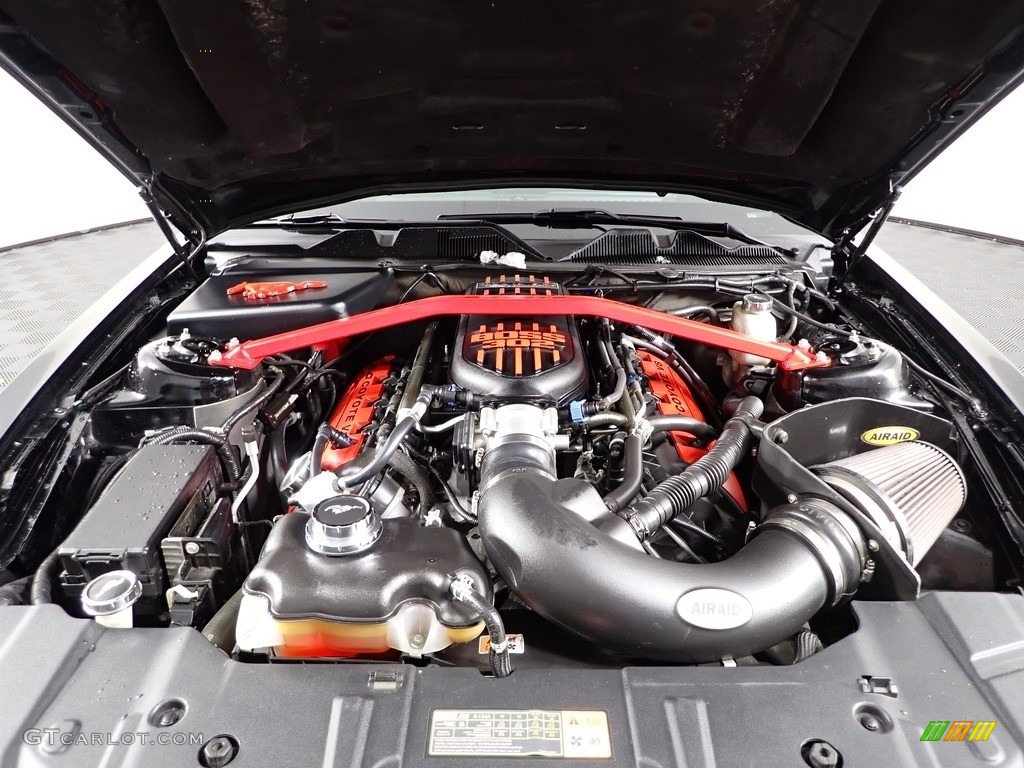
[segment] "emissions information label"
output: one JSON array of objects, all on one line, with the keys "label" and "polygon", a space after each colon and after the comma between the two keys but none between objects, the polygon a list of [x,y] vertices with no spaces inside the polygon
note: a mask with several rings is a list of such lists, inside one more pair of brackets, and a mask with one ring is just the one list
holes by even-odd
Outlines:
[{"label": "emissions information label", "polygon": [[459,710],[447,709],[432,711],[428,752],[429,756],[526,757],[577,758],[606,759],[612,757],[607,715],[604,711],[498,710]]}]

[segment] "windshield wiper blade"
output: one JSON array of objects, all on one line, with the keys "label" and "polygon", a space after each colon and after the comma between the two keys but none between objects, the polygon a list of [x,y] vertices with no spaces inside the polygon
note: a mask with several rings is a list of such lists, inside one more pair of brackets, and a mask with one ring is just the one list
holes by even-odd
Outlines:
[{"label": "windshield wiper blade", "polygon": [[535,212],[505,212],[462,214],[444,214],[437,217],[442,221],[476,221],[500,224],[529,224],[553,228],[591,228],[602,225],[617,225],[691,231],[704,236],[728,238],[745,244],[769,248],[787,257],[792,255],[788,250],[753,237],[728,222],[687,221],[679,217],[630,214],[618,214],[599,209],[551,209]]}]

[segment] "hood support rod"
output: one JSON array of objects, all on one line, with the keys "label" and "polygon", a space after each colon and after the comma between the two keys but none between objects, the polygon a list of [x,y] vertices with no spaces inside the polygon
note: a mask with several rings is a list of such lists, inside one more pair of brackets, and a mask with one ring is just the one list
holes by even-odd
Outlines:
[{"label": "hood support rod", "polygon": [[[149,186],[140,186],[138,190],[140,196],[156,223],[176,254],[197,284],[201,281],[192,261],[203,249],[207,241],[205,230],[199,226],[197,222],[182,209],[182,213],[191,224],[192,228],[180,228],[186,239],[186,244],[180,243],[174,233],[170,221],[174,221],[173,217],[169,218],[157,202],[153,190],[156,182],[150,182]],[[193,245],[191,252],[186,249],[185,244]]]},{"label": "hood support rod", "polygon": [[844,254],[842,260],[836,264],[842,270],[837,282],[843,283],[851,272],[856,264],[861,260],[891,214],[902,192],[902,186],[891,186],[889,195],[881,207],[876,210],[871,218],[871,223],[861,240],[850,254],[849,258],[845,258],[845,251],[851,247],[854,233],[847,231],[836,247],[836,252]]}]

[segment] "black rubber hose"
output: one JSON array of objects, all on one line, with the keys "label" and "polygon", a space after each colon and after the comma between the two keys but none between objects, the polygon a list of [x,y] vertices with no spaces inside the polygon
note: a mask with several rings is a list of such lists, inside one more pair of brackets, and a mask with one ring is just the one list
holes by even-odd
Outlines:
[{"label": "black rubber hose", "polygon": [[703,416],[717,424],[717,403],[711,390],[686,359],[677,351],[673,345],[660,336],[640,327],[636,327],[639,336],[631,339],[633,343],[651,352],[666,362],[680,377],[698,401],[703,411]]},{"label": "black rubber hose", "polygon": [[[787,329],[779,338],[785,340],[791,340],[797,328],[798,322],[798,318],[790,312],[789,323]],[[786,302],[791,311],[796,311],[795,296],[797,285],[795,282],[790,284],[787,294]]]},{"label": "black rubber hose", "polygon": [[258,397],[243,406],[238,410],[229,416],[223,423],[221,427],[225,435],[229,435],[233,429],[242,419],[247,414],[258,410],[267,404],[284,383],[284,373],[278,370],[275,375],[274,379]]},{"label": "black rubber hose", "polygon": [[309,476],[311,478],[321,472],[323,455],[329,439],[328,435],[320,428],[317,433],[311,450]]},{"label": "black rubber hose", "polygon": [[619,485],[604,496],[604,503],[608,510],[616,513],[632,501],[639,493],[643,476],[643,446],[639,435],[631,434],[625,439],[623,461],[623,478]]},{"label": "black rubber hose", "polygon": [[435,466],[430,465],[429,468],[430,475],[435,479],[445,496],[451,508],[463,521],[475,524],[478,518],[471,511],[466,509],[460,502],[454,491]]},{"label": "black rubber hose", "polygon": [[495,677],[502,678],[509,676],[513,671],[505,628],[499,613],[485,598],[466,582],[454,581],[451,590],[456,602],[464,605],[474,611],[485,624],[490,640],[490,647],[488,658],[490,668]]},{"label": "black rubber hose", "polygon": [[[684,515],[680,515],[670,521],[670,524],[677,526],[687,532],[692,533],[719,547],[724,546],[724,541],[719,537],[705,529],[688,517]],[[664,529],[669,531],[669,528]]]},{"label": "black rubber hose", "polygon": [[203,628],[202,633],[212,644],[230,654],[234,649],[237,619],[244,591],[240,588],[215,614]]},{"label": "black rubber hose", "polygon": [[[557,624],[593,642],[629,655],[684,662],[708,662],[755,653],[793,635],[819,610],[835,601],[834,595],[856,590],[862,565],[857,553],[867,551],[853,524],[836,508],[808,513],[798,504],[773,510],[757,536],[730,559],[708,564],[690,564],[655,558],[591,525],[568,505],[588,490],[590,484],[575,478],[555,480],[536,470],[501,476],[482,492],[480,503],[480,532],[490,561],[514,593],[532,609]],[[815,536],[804,538],[797,531],[810,529]],[[838,585],[833,574],[842,573],[842,583]]]},{"label": "black rubber hose", "polygon": [[318,428],[311,452],[310,465],[310,478],[322,472],[322,459],[328,443],[345,446],[353,445],[353,440],[346,434],[338,430],[329,424],[323,424]]},{"label": "black rubber hose", "polygon": [[341,481],[347,488],[354,488],[381,472],[404,439],[408,436],[418,421],[415,416],[407,416],[399,421],[385,442],[377,449],[369,462],[360,466],[354,462],[345,465],[338,474]]},{"label": "black rubber hose", "polygon": [[648,421],[653,432],[676,431],[686,432],[697,437],[712,437],[716,434],[714,428],[706,422],[686,416],[673,416],[662,415],[649,417]]},{"label": "black rubber hose", "polygon": [[683,308],[668,310],[668,314],[679,316],[688,317],[697,314],[703,314],[709,317],[712,322],[717,322],[719,318],[718,312],[712,305],[692,305]]},{"label": "black rubber hose", "polygon": [[584,423],[589,428],[612,427],[624,428],[629,426],[630,420],[625,414],[615,411],[607,411],[589,416],[584,419]]},{"label": "black rubber hose", "polygon": [[606,338],[598,338],[598,344],[605,350],[601,360],[608,359],[608,366],[612,368],[615,374],[615,383],[611,392],[600,399],[598,405],[601,411],[607,411],[621,399],[626,387],[627,379],[626,371],[610,340],[610,329],[606,320],[603,327]]},{"label": "black rubber hose", "polygon": [[379,444],[372,458],[367,464],[349,463],[336,472],[339,478],[339,484],[348,488],[354,488],[380,473],[388,463],[390,458],[418,423],[436,393],[440,392],[439,388],[429,385],[423,385],[414,400],[413,413],[405,416],[399,421],[383,443]]},{"label": "black rubber hose", "polygon": [[747,422],[748,418],[757,418],[762,413],[763,404],[757,397],[745,397],[739,403],[733,417],[729,419],[714,446],[703,456],[680,473],[664,481],[624,512],[624,516],[642,541],[646,541],[667,522],[686,512],[694,502],[722,486],[732,471],[745,456],[752,440],[752,434]]},{"label": "black rubber hose", "polygon": [[32,605],[39,605],[52,603],[53,584],[59,576],[60,560],[56,548],[43,561],[35,572],[31,588],[30,600]]},{"label": "black rubber hose", "polygon": [[419,508],[418,513],[422,514],[433,507],[436,502],[427,471],[411,457],[399,449],[388,458],[388,466],[406,479],[416,490],[419,497]]}]

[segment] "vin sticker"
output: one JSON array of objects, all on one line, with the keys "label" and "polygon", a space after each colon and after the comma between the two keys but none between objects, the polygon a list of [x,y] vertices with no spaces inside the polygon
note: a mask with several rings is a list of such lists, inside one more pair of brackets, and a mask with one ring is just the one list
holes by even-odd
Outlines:
[{"label": "vin sticker", "polygon": [[428,756],[507,757],[531,757],[609,759],[612,755],[607,715],[605,711],[499,710],[470,709],[466,710],[443,709],[432,711],[428,750]]},{"label": "vin sticker", "polygon": [[[525,640],[523,634],[507,634],[508,649],[510,654],[521,654],[525,653]],[[491,645],[489,636],[485,635],[480,636],[478,643],[478,653],[482,655],[489,654]]]}]

